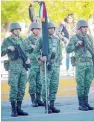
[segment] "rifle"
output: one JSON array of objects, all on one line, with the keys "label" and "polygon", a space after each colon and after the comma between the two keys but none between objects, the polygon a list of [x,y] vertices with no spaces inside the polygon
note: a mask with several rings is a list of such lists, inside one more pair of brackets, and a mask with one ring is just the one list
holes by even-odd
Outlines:
[{"label": "rifle", "polygon": [[[16,44],[14,44],[9,38],[10,43],[15,47],[15,51],[14,51],[16,56],[13,57],[15,58],[11,60],[18,60],[16,59],[21,58],[23,61],[23,66],[27,71],[29,67],[30,69],[31,65],[29,64],[24,63],[26,62],[28,58],[21,48],[20,45]],[[8,52],[9,53],[11,53],[10,49]]]},{"label": "rifle", "polygon": [[[82,38],[85,44],[87,49],[88,49],[92,56],[93,66],[93,77],[94,75],[94,50],[93,46],[91,46],[88,42],[88,40],[87,42],[85,37],[84,37]],[[89,37],[89,36],[88,35],[88,37]]]},{"label": "rifle", "polygon": [[52,67],[52,62],[53,64],[52,60],[55,59],[55,53],[53,51],[49,60],[48,58],[48,63],[47,67],[49,71],[50,71]]},{"label": "rifle", "polygon": [[[86,51],[86,47],[88,49],[92,56],[93,66],[93,75],[94,73],[94,50],[93,46],[89,44],[86,37],[84,36],[83,35],[82,39],[80,38],[78,34],[76,34],[77,38],[81,40],[83,41],[84,47]],[[90,40],[92,39],[88,36]]]}]

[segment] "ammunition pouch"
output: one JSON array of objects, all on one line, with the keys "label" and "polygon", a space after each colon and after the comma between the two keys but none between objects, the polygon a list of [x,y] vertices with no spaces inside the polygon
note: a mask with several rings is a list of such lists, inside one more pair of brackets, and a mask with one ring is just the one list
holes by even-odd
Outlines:
[{"label": "ammunition pouch", "polygon": [[50,60],[51,59],[55,59],[55,54],[56,53],[52,52]]},{"label": "ammunition pouch", "polygon": [[47,67],[48,71],[51,71],[52,67],[52,60],[55,59],[55,53],[53,52],[52,51],[51,56],[48,62]]},{"label": "ammunition pouch", "polygon": [[51,71],[52,67],[51,63],[50,62],[47,66],[48,71]]},{"label": "ammunition pouch", "polygon": [[76,60],[75,56],[72,56],[71,58],[71,62],[72,66],[76,66]]},{"label": "ammunition pouch", "polygon": [[7,72],[9,69],[9,60],[4,60],[4,67]]}]

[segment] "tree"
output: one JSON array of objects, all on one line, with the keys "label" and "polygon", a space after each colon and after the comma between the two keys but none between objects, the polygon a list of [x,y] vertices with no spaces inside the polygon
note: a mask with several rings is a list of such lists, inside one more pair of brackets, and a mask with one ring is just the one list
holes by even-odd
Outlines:
[{"label": "tree", "polygon": [[[58,24],[60,22],[70,13],[76,14],[77,16],[77,18],[88,19],[90,15],[94,13],[94,2],[89,0],[87,1],[82,1],[84,2],[76,0],[70,1],[62,1],[64,0],[60,1],[53,0],[51,1],[46,1],[47,10],[48,16],[51,20]],[[30,22],[28,15],[28,7],[31,1],[21,0],[19,1],[2,1],[1,4],[1,23],[4,25],[8,25],[6,24],[10,21],[14,22],[12,21],[20,21],[24,20],[26,23],[29,22]],[[39,6],[36,2],[34,6],[36,15],[38,16]]]}]

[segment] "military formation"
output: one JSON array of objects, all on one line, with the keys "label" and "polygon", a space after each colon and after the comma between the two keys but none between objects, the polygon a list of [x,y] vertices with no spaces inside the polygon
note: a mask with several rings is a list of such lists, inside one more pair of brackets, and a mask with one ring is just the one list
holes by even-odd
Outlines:
[{"label": "military formation", "polygon": [[[55,107],[55,103],[56,95],[58,90],[59,80],[60,67],[62,60],[62,53],[60,39],[55,34],[56,26],[52,21],[48,22],[49,45],[48,57],[42,55],[42,43],[41,28],[41,24],[37,22],[32,22],[30,28],[31,33],[25,40],[21,37],[20,36],[21,27],[18,22],[17,24],[16,22],[11,24],[10,26],[10,30],[11,34],[9,37],[5,38],[1,47],[1,56],[5,56],[6,55],[8,56],[8,60],[3,63],[5,67],[8,72],[8,83],[10,87],[10,95],[11,111],[11,115],[12,117],[23,116],[28,116],[28,113],[24,112],[22,109],[22,104],[23,98],[25,93],[26,83],[29,82],[29,92],[32,103],[32,107],[36,107],[41,106],[45,107],[45,112],[48,108],[48,113],[58,113],[61,111]],[[90,88],[90,86],[94,77],[93,71],[94,63],[94,52],[93,41],[90,35],[87,34],[88,25],[87,21],[83,20],[79,20],[77,23],[77,34],[71,37],[69,43],[66,48],[67,53],[69,53],[74,52],[75,54],[72,58],[72,62],[75,66],[76,70],[76,72],[77,92],[79,104],[79,110],[85,111],[92,110],[94,109],[94,108],[89,105],[88,100],[88,96]],[[46,75],[47,83],[45,86],[45,66],[44,64],[46,60]],[[27,78],[27,71],[29,76]],[[46,95],[47,93],[48,97],[46,99]],[[48,101],[48,104],[45,103]],[[47,86],[47,91],[46,89]]]}]

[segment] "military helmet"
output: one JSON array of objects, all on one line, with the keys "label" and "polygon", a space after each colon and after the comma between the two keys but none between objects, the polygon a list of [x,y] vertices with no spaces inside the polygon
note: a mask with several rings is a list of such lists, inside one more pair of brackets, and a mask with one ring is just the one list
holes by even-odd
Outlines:
[{"label": "military helmet", "polygon": [[77,23],[76,28],[77,26],[77,30],[84,26],[87,27],[88,27],[88,24],[86,20],[79,20]]},{"label": "military helmet", "polygon": [[56,26],[53,22],[49,22],[48,25],[48,29],[51,28],[56,28]]},{"label": "military helmet", "polygon": [[37,22],[33,22],[30,27],[30,30],[35,29],[41,29],[41,24]]},{"label": "military helmet", "polygon": [[12,23],[11,24],[9,30],[10,32],[15,29],[18,29],[18,27],[21,31],[21,27],[19,23],[15,22],[14,22]]}]

